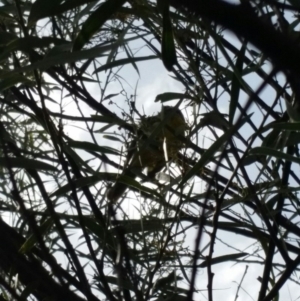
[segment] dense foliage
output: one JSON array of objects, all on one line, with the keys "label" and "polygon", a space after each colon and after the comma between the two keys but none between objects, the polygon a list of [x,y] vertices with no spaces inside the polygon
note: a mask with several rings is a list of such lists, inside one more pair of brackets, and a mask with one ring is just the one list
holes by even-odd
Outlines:
[{"label": "dense foliage", "polygon": [[[266,0],[257,1],[185,0],[105,0],[1,0],[0,13],[0,111],[0,214],[0,300],[156,300],[237,299],[261,301],[298,298],[298,267],[300,263],[298,201],[299,179],[300,76],[299,43],[300,1]],[[139,132],[145,116],[156,114],[138,92],[138,80],[151,75],[161,76],[155,66],[162,66],[169,74],[172,90],[159,91],[152,85],[151,102],[180,108],[187,124],[185,135],[180,136],[180,149],[154,178],[146,173],[126,176],[122,173],[131,142],[145,134]],[[118,180],[129,187],[116,202],[107,200],[107,191]]]}]

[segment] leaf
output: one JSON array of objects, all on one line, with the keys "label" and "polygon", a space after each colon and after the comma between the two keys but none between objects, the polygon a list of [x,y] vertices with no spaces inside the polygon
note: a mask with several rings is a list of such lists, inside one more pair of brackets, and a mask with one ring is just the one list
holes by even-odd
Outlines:
[{"label": "leaf", "polygon": [[289,161],[294,162],[300,164],[300,158],[294,157],[296,156],[289,155],[285,153],[271,148],[263,147],[257,147],[250,150],[249,154],[252,155],[261,155],[274,157],[280,159]]},{"label": "leaf", "polygon": [[91,115],[91,119],[92,117],[94,122],[109,123],[117,125],[125,126],[127,123],[123,120],[119,118],[115,117],[99,115]]},{"label": "leaf", "polygon": [[104,97],[103,100],[103,101],[107,99],[110,99],[116,96],[120,95],[120,93],[114,93],[110,94]]},{"label": "leaf", "polygon": [[215,153],[219,151],[220,149],[225,143],[232,135],[233,131],[233,129],[231,129],[226,132],[220,137],[202,154],[200,159],[199,160],[184,176],[181,182],[180,186],[181,186],[185,183],[192,177],[198,173],[207,163],[213,159]]},{"label": "leaf", "polygon": [[[103,135],[103,138],[114,141],[122,142],[122,143],[124,142],[120,139],[114,136],[110,135]],[[102,130],[100,131],[99,129],[98,131],[94,131],[95,133],[100,132],[104,132]]]},{"label": "leaf", "polygon": [[222,114],[218,112],[214,111],[212,111],[207,113],[201,114],[201,119],[199,125],[199,126],[203,127],[210,126],[215,127],[219,129],[225,130],[231,127],[230,126],[230,125],[226,118],[224,118],[228,116],[226,114]]},{"label": "leaf", "polygon": [[258,162],[262,164],[264,164],[265,158],[264,156],[252,155],[253,154],[246,156],[243,160],[242,162],[243,166],[247,166],[252,164]]},{"label": "leaf", "polygon": [[[26,285],[21,294],[19,298],[21,300],[27,300],[31,297],[29,296],[33,294],[36,292],[40,285],[38,282],[32,282],[27,285]],[[9,300],[8,298],[4,300]]]},{"label": "leaf", "polygon": [[[158,192],[154,190],[149,188],[142,185],[134,179],[132,177],[124,175],[116,174],[113,178],[113,180],[117,179],[117,181],[132,187],[136,189],[137,190],[144,192],[156,197],[160,198],[161,196]],[[111,175],[113,175],[112,173]]]},{"label": "leaf", "polygon": [[[32,17],[29,17],[29,25],[31,25],[37,21],[44,18],[52,16],[56,16],[63,13],[67,11],[86,4],[95,2],[95,0],[65,0],[64,2],[59,5],[54,6],[53,3],[49,3],[48,5],[48,9],[38,7],[34,9],[36,11],[32,12]],[[55,1],[43,0],[39,0],[34,3],[39,2],[39,6],[44,6],[42,5],[46,2],[50,2],[58,3],[59,1],[60,0]]]},{"label": "leaf", "polygon": [[23,168],[37,170],[43,170],[56,171],[56,168],[51,165],[48,164],[43,162],[31,159],[23,158],[0,158],[0,166],[2,166],[7,168],[11,167],[12,168]]},{"label": "leaf", "polygon": [[46,70],[52,66],[60,64],[73,63],[87,59],[93,59],[97,57],[103,56],[103,52],[110,50],[114,45],[110,45],[108,46],[100,47],[96,47],[91,49],[74,52],[73,53],[67,52],[60,53],[53,56],[47,56],[27,66],[8,72],[1,74],[0,78],[4,78],[8,76],[11,76],[15,74],[30,72],[36,69],[40,69],[42,71]]},{"label": "leaf", "polygon": [[[37,61],[27,66],[8,72],[1,74],[0,78],[4,78],[8,76],[12,76],[13,74],[17,74],[25,72],[30,72],[36,69],[40,69],[42,71],[46,70],[55,65],[70,63],[74,63],[78,61],[89,59],[95,59],[93,58],[104,56],[103,53],[115,48],[120,44],[116,43],[113,43],[105,46],[95,47],[91,49],[84,50],[73,52],[59,52],[54,55],[49,55],[44,58],[40,56],[36,56]],[[122,41],[125,43],[136,39],[136,37],[132,37]],[[65,45],[68,47],[70,45]]]},{"label": "leaf", "polygon": [[284,146],[289,146],[296,145],[300,144],[300,133],[298,132],[292,132],[288,134],[287,142],[286,140]]},{"label": "leaf", "polygon": [[157,3],[157,8],[160,13],[163,14],[165,6],[165,0],[158,0],[156,1]]},{"label": "leaf", "polygon": [[[120,283],[119,278],[112,276],[105,276],[106,281],[111,284],[115,284],[114,285],[120,286]],[[121,287],[128,290],[134,291],[134,288],[131,281],[127,280],[122,280],[122,284]]]},{"label": "leaf", "polygon": [[265,137],[262,143],[262,146],[265,147],[276,147],[280,148],[284,146],[280,143],[279,142],[278,138],[280,137],[280,131],[275,129],[274,129]]},{"label": "leaf", "polygon": [[71,157],[74,162],[76,162],[77,166],[81,168],[83,167],[86,168],[86,171],[92,174],[94,173],[94,171],[75,151],[66,144],[64,144],[64,148],[67,154]]},{"label": "leaf", "polygon": [[263,129],[267,130],[271,128],[281,130],[299,131],[300,129],[300,122],[282,122],[280,123],[273,123],[268,126],[267,126]]},{"label": "leaf", "polygon": [[18,84],[22,83],[28,85],[32,85],[35,83],[22,75],[14,74],[10,75],[12,76],[7,76],[0,80],[0,91],[3,91]]},{"label": "leaf", "polygon": [[176,281],[180,279],[176,279],[176,272],[175,270],[165,277],[159,278],[156,282],[153,289],[156,291],[163,288],[168,285],[170,285]]},{"label": "leaf", "polygon": [[78,50],[82,48],[85,44],[89,42],[91,38],[102,26],[127,0],[110,0],[105,2],[94,11],[88,18],[83,25],[81,30],[76,38],[74,42],[73,50]]},{"label": "leaf", "polygon": [[149,60],[156,59],[159,57],[155,55],[151,55],[151,56],[138,57],[134,57],[123,59],[117,60],[106,64],[96,69],[93,73],[93,74],[99,72],[114,68],[114,67],[123,66],[134,62],[145,61]]},{"label": "leaf", "polygon": [[167,93],[158,94],[155,99],[155,102],[162,101],[160,102],[165,102],[176,99],[182,99],[186,98],[193,99],[192,97],[186,94],[181,93],[169,92],[165,92]]},{"label": "leaf", "polygon": [[63,186],[50,195],[50,197],[57,196],[65,195],[67,193],[72,190],[73,187],[78,188],[82,188],[87,186],[91,186],[95,184],[96,184],[102,180],[107,180],[107,179],[109,175],[108,173],[97,173],[97,175],[81,178],[73,181],[72,184],[69,183]]},{"label": "leaf", "polygon": [[100,146],[90,142],[77,141],[73,140],[69,140],[68,142],[68,146],[81,149],[88,151],[94,151],[102,153],[118,155],[120,155],[120,153],[112,148]]},{"label": "leaf", "polygon": [[31,25],[40,19],[45,18],[45,17],[58,14],[57,10],[59,6],[63,0],[50,0],[52,1],[46,0],[36,0],[32,5],[28,20],[29,25]]},{"label": "leaf", "polygon": [[150,194],[159,197],[160,195],[153,190],[147,187],[143,186],[139,183],[130,177],[122,175],[111,173],[99,172],[95,175],[78,179],[73,181],[72,184],[69,183],[63,186],[50,195],[50,197],[64,195],[73,189],[71,188],[75,187],[76,189],[88,186],[90,186],[94,185],[103,180],[109,180],[114,181],[117,177],[119,182],[121,182],[127,185]]},{"label": "leaf", "polygon": [[12,41],[16,39],[17,39],[19,38],[15,35],[7,32],[1,31],[0,34],[0,46],[5,45]]},{"label": "leaf", "polygon": [[[31,235],[30,235],[28,239],[24,242],[19,250],[22,254],[24,254],[28,252],[33,248],[37,241],[37,237],[33,234]],[[52,218],[48,218],[38,229],[39,231],[39,235],[41,235],[41,237],[46,234],[53,224],[53,220]]]},{"label": "leaf", "polygon": [[231,93],[229,111],[229,124],[232,124],[237,106],[238,101],[239,99],[239,95],[242,84],[241,85],[242,80],[241,75],[243,71],[243,65],[245,56],[245,52],[247,48],[247,43],[245,42],[244,41],[243,45],[238,53],[238,55],[234,70],[232,74],[232,80]]},{"label": "leaf", "polygon": [[290,2],[295,9],[300,9],[300,1],[298,0],[288,0],[288,2]]},{"label": "leaf", "polygon": [[149,232],[147,233],[152,232],[163,231],[164,227],[164,222],[163,224],[161,219],[154,219],[148,220],[143,220],[142,222],[139,220],[121,220],[117,227],[112,228],[112,231],[115,231],[118,227],[122,227],[124,232],[124,233],[128,234],[130,233]]},{"label": "leaf", "polygon": [[175,46],[173,32],[171,21],[169,14],[169,4],[167,0],[163,1],[165,2],[163,12],[163,22],[162,43],[162,58],[164,65],[168,71],[172,71],[173,65],[175,65],[177,62]]},{"label": "leaf", "polygon": [[138,75],[139,77],[140,75],[139,70],[134,60],[134,56],[130,49],[131,48],[129,48],[125,45],[124,44],[124,49],[127,56],[131,64],[136,71]]},{"label": "leaf", "polygon": [[294,102],[294,105],[287,100],[285,96],[284,98],[286,106],[286,109],[291,121],[294,122],[299,122],[300,120],[300,108],[298,102],[299,101]]},{"label": "leaf", "polygon": [[118,35],[118,39],[117,40],[114,44],[114,46],[111,50],[108,56],[106,63],[107,64],[111,63],[116,57],[118,52],[118,48],[122,45],[126,46],[125,45],[125,36],[130,28],[133,21],[132,19],[132,22],[129,23],[126,28],[121,31]]},{"label": "leaf", "polygon": [[281,149],[284,147],[289,146],[296,145],[300,143],[300,134],[297,130],[297,132],[291,131],[293,132],[281,131],[275,129],[269,133],[265,138],[263,142],[262,146],[267,147]]},{"label": "leaf", "polygon": [[[211,259],[210,263],[211,265],[225,262],[229,261],[233,261],[241,257],[243,257],[248,255],[250,254],[246,253],[242,252],[242,253],[231,254],[217,257]],[[201,268],[203,268],[207,266],[208,264],[207,260],[205,260],[198,266]]]}]

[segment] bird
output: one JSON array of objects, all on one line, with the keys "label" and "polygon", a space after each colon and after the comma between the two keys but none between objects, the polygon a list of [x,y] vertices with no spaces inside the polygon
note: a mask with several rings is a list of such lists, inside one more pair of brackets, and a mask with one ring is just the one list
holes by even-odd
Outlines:
[{"label": "bird", "polygon": [[[127,156],[125,166],[123,170],[122,175],[135,179],[138,173],[141,173],[146,167],[148,178],[153,179],[157,173],[163,169],[168,161],[176,161],[178,152],[184,147],[184,139],[187,128],[187,124],[182,113],[179,108],[168,106],[163,106],[161,112],[153,116],[142,116],[137,128],[136,135],[131,142],[127,150]],[[112,202],[117,202],[127,189],[127,185],[117,179],[113,186],[108,189],[107,196],[108,200]]]}]

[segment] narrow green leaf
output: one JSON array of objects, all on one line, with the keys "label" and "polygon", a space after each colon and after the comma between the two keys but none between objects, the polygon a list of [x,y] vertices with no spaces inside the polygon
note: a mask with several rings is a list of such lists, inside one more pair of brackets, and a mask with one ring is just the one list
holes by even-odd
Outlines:
[{"label": "narrow green leaf", "polygon": [[267,147],[281,149],[284,147],[289,146],[296,145],[300,143],[300,133],[297,131],[281,131],[274,129],[267,135],[263,141],[262,145],[263,147]]},{"label": "narrow green leaf", "polygon": [[110,0],[105,2],[97,9],[93,12],[85,22],[82,27],[82,29],[79,33],[74,42],[73,50],[78,50],[82,48],[85,44],[89,42],[91,38],[102,26],[127,0]]},{"label": "narrow green leaf", "polygon": [[18,69],[17,70],[1,74],[0,78],[4,78],[11,75],[21,73],[30,72],[36,69],[40,69],[42,71],[46,70],[54,65],[70,63],[75,63],[75,62],[98,57],[103,56],[103,52],[110,50],[114,45],[108,45],[110,46],[91,48],[93,49],[84,50],[71,53],[69,52],[65,52],[52,56],[47,57],[29,65]]},{"label": "narrow green leaf", "polygon": [[281,130],[299,131],[300,131],[300,122],[283,122],[279,123],[274,123],[270,124],[270,126],[264,128],[267,130],[271,128]]},{"label": "narrow green leaf", "polygon": [[107,179],[109,175],[108,173],[97,173],[97,175],[81,178],[73,181],[71,186],[69,183],[63,186],[50,195],[50,197],[64,195],[70,191],[71,191],[73,186],[77,189],[78,188],[86,187],[87,186],[91,186],[96,184],[102,180],[107,180]]},{"label": "narrow green leaf", "polygon": [[127,185],[135,188],[141,191],[143,191],[152,195],[155,195],[159,197],[159,194],[152,190],[152,189],[143,186],[132,178],[127,176],[111,173],[100,172],[95,175],[88,177],[83,178],[73,181],[71,186],[69,183],[60,188],[50,195],[50,197],[57,196],[65,195],[67,193],[72,190],[73,184],[76,189],[88,186],[90,186],[94,185],[103,180],[109,180],[114,181],[117,177],[119,182],[121,182]]},{"label": "narrow green leaf", "polygon": [[111,63],[116,57],[118,52],[118,48],[123,45],[125,46],[125,36],[130,28],[131,28],[131,23],[132,25],[133,19],[132,22],[129,23],[125,29],[124,29],[119,33],[117,41],[114,43],[114,47],[111,50],[108,56],[106,63],[107,64]]},{"label": "narrow green leaf", "polygon": [[241,75],[243,72],[243,66],[245,55],[245,54],[247,47],[247,42],[244,42],[243,45],[238,53],[234,71],[232,74],[232,80],[231,93],[229,111],[229,124],[232,124],[239,99],[239,96],[242,85],[242,80]]},{"label": "narrow green leaf", "polygon": [[13,76],[7,76],[0,80],[0,91],[3,91],[18,84],[22,83],[27,85],[31,85],[34,84],[34,83],[25,77],[21,75],[15,74],[11,75]]},{"label": "narrow green leaf", "polygon": [[222,146],[223,148],[223,146],[227,140],[231,138],[233,130],[231,129],[226,132],[220,137],[202,154],[200,159],[199,160],[184,176],[180,185],[181,186],[185,184],[189,179],[195,175],[209,162],[213,159],[215,153],[219,151]]},{"label": "narrow green leaf", "polygon": [[120,155],[120,153],[112,148],[100,146],[90,142],[77,141],[73,140],[69,140],[68,143],[69,146],[72,147],[85,150],[88,151],[94,151],[102,153],[118,155]]},{"label": "narrow green leaf", "polygon": [[69,45],[71,44],[67,41],[62,39],[48,37],[38,38],[40,37],[29,36],[31,37],[21,38],[17,38],[13,40],[9,43],[5,45],[4,52],[1,51],[1,58],[5,55],[17,50],[28,52],[32,50],[34,48],[46,48],[44,47],[50,48],[51,44],[60,46]]},{"label": "narrow green leaf", "polygon": [[[120,284],[120,282],[118,278],[113,276],[106,276],[105,278],[108,283],[119,286]],[[123,280],[122,283],[122,288],[129,290],[134,291],[134,288],[131,281],[125,280]]]},{"label": "narrow green leaf", "polygon": [[132,54],[130,49],[127,49],[129,48],[125,45],[124,44],[124,49],[127,56],[130,62],[130,63],[136,71],[139,77],[140,75],[138,67],[135,62],[133,54]]},{"label": "narrow green leaf", "polygon": [[128,123],[127,123],[123,120],[119,118],[115,117],[105,116],[95,115],[91,115],[91,117],[93,120],[93,122],[98,122],[105,123],[113,125],[128,126]]},{"label": "narrow green leaf", "polygon": [[231,127],[230,126],[230,125],[226,118],[229,115],[218,113],[220,112],[215,111],[211,111],[211,112],[200,114],[201,115],[201,119],[199,125],[203,127],[211,126],[220,129],[225,130]]},{"label": "narrow green leaf", "polygon": [[48,16],[57,14],[58,13],[57,9],[63,0],[50,0],[52,1],[46,0],[36,0],[32,5],[32,6],[28,20],[29,25],[31,25],[37,21],[38,20],[44,18]]},{"label": "narrow green leaf", "polygon": [[114,46],[112,45],[108,45],[110,46],[100,47],[96,47],[91,49],[73,52],[72,53],[68,52],[63,53],[55,55],[56,56],[48,56],[44,58],[41,62],[33,63],[30,68],[30,66],[27,67],[31,69],[36,68],[34,69],[38,69],[45,70],[55,65],[60,64],[73,63],[75,62],[84,60],[103,56],[103,53],[109,50]]},{"label": "narrow green leaf", "polygon": [[120,95],[120,93],[114,93],[110,94],[104,97],[103,100],[103,101],[107,99],[110,99],[116,96]]},{"label": "narrow green leaf", "polygon": [[265,147],[273,147],[277,146],[279,148],[283,147],[282,143],[279,143],[280,133],[280,131],[275,129],[268,133],[268,134],[264,139],[262,143],[262,146]]},{"label": "narrow green leaf", "polygon": [[176,99],[182,99],[187,98],[192,99],[192,97],[188,95],[181,93],[165,92],[167,93],[163,93],[156,96],[155,101],[155,102],[162,101],[160,102],[165,102]]},{"label": "narrow green leaf", "polygon": [[300,120],[300,105],[299,107],[298,102],[296,102],[293,104],[289,102],[290,101],[285,98],[284,98],[286,106],[286,110],[289,116],[291,121],[294,122],[299,122]]},{"label": "narrow green leaf", "polygon": [[[55,5],[49,5],[49,10],[43,9],[38,12],[34,12],[34,14],[29,21],[29,25],[31,25],[40,19],[52,16],[56,16],[74,8],[94,2],[97,2],[94,0],[65,0],[64,2],[59,5],[53,6]],[[42,5],[43,5],[42,1],[48,2],[52,2],[48,0],[40,0],[41,4]]]},{"label": "narrow green leaf", "polygon": [[89,172],[92,174],[94,173],[94,170],[75,152],[72,148],[65,144],[64,143],[64,148],[66,152],[72,158],[75,163],[76,161],[77,166],[81,168],[80,169],[83,167],[87,169],[85,170]]},{"label": "narrow green leaf", "polygon": [[120,174],[116,175],[114,179],[118,178],[118,182],[120,182],[127,185],[128,186],[130,186],[140,191],[142,191],[149,194],[153,196],[161,197],[161,195],[152,189],[149,188],[142,185],[134,179],[131,177],[123,175],[118,175]]},{"label": "narrow green leaf", "polygon": [[156,1],[157,3],[157,8],[160,13],[163,14],[165,6],[165,2],[167,1],[163,0],[158,0]]},{"label": "narrow green leaf", "polygon": [[65,53],[70,53],[72,49],[72,43],[63,43],[65,44],[57,45],[56,45],[48,51],[46,57],[53,57],[60,54]]},{"label": "narrow green leaf", "polygon": [[[36,62],[24,67],[20,68],[16,70],[4,73],[0,77],[0,78],[4,78],[12,75],[21,73],[30,72],[36,69],[40,69],[42,71],[46,70],[52,66],[60,64],[73,63],[84,60],[88,59],[92,59],[103,56],[103,53],[108,51],[116,47],[116,43],[112,43],[112,44],[104,46],[99,47],[95,47],[91,49],[84,50],[73,52],[69,52],[57,53],[56,55],[46,56],[45,58],[41,58]],[[136,40],[136,36],[122,41],[125,43],[134,40]]]},{"label": "narrow green leaf", "polygon": [[[216,257],[211,260],[210,264],[216,264],[225,262],[229,261],[233,261],[241,257],[243,257],[248,255],[250,254],[246,253],[242,252],[243,253],[232,254]],[[200,264],[199,267],[202,268],[206,267],[208,264],[207,260],[206,260]]]},{"label": "narrow green leaf", "polygon": [[157,281],[154,288],[154,291],[157,291],[159,289],[165,288],[165,286],[170,285],[176,281],[177,280],[178,280],[176,276],[176,272],[175,270],[173,271],[165,277],[162,277],[159,279]]},{"label": "narrow green leaf", "polygon": [[295,9],[300,9],[300,1],[298,0],[288,0],[288,3],[289,1],[292,5],[293,7],[294,5]]},{"label": "narrow green leaf", "polygon": [[263,146],[270,147],[274,147],[275,145],[284,146],[279,144],[278,144],[279,138],[283,131],[299,131],[300,129],[300,122],[283,122],[273,121],[275,122],[271,122],[254,134],[256,135],[256,136],[267,131],[272,130],[270,133],[268,133],[263,142]]},{"label": "narrow green leaf", "polygon": [[[123,227],[123,229],[127,235],[129,233],[148,232],[153,232],[162,231],[164,228],[164,223],[159,219],[153,219],[149,220],[143,220],[142,222],[139,220],[126,220],[120,221],[119,226]],[[111,230],[115,231],[115,227]]]},{"label": "narrow green leaf", "polygon": [[[16,39],[17,39],[19,38],[15,35],[4,31],[1,31],[0,34],[0,46],[5,45]],[[2,50],[1,48],[3,47],[1,47],[0,50]]]},{"label": "narrow green leaf", "polygon": [[251,155],[246,156],[243,161],[243,163],[242,161],[243,166],[248,166],[254,163],[258,162],[262,164],[265,162],[265,158],[264,156],[260,156],[251,154]]},{"label": "narrow green leaf", "polygon": [[296,145],[300,144],[300,133],[298,132],[292,132],[288,134],[288,137],[286,141],[285,142],[284,146],[287,146]]},{"label": "narrow green leaf", "polygon": [[261,155],[274,157],[280,159],[289,161],[294,162],[300,164],[300,158],[294,157],[296,156],[289,155],[285,153],[271,148],[263,147],[257,147],[250,150],[249,154],[252,155]]},{"label": "narrow green leaf", "polygon": [[103,71],[114,68],[114,67],[123,66],[134,62],[145,61],[159,58],[155,55],[150,55],[152,56],[136,57],[131,57],[129,60],[129,58],[117,60],[106,64],[96,69],[94,72],[95,73]]},{"label": "narrow green leaf", "polygon": [[172,71],[172,67],[177,63],[176,53],[174,39],[172,26],[170,17],[169,12],[169,6],[168,1],[165,0],[165,3],[163,15],[163,22],[162,43],[162,58],[164,65],[168,71]]},{"label": "narrow green leaf", "polygon": [[[103,135],[103,138],[114,141],[122,142],[122,143],[124,142],[120,139],[114,136],[108,135]],[[94,131],[95,133],[102,132],[104,131],[102,130],[98,130]]]},{"label": "narrow green leaf", "polygon": [[31,159],[23,158],[8,158],[10,159],[4,158],[0,158],[0,166],[7,167],[18,168],[22,168],[38,170],[43,170],[56,171],[56,168],[51,165],[48,164],[43,162]]},{"label": "narrow green leaf", "polygon": [[[37,282],[32,282],[27,285],[26,285],[19,298],[19,300],[27,300],[31,297],[29,296],[33,294],[38,290],[39,286],[39,283]],[[4,300],[9,300],[8,297]],[[2,294],[3,296],[3,293]]]},{"label": "narrow green leaf", "polygon": [[[28,252],[33,248],[37,241],[37,239],[35,235],[33,234],[28,237],[19,250],[22,254],[24,254]],[[53,224],[53,220],[52,218],[48,218],[39,228],[39,235],[40,235],[44,236],[52,226]]]}]

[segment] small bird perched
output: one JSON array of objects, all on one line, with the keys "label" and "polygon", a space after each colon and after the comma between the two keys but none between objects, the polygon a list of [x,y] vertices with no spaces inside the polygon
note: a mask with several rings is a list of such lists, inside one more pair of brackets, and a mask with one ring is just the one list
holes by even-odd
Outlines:
[{"label": "small bird perched", "polygon": [[[131,143],[127,153],[126,165],[122,175],[133,178],[137,177],[134,171],[141,171],[145,168],[147,168],[149,178],[154,178],[155,174],[165,167],[167,160],[173,160],[177,158],[178,151],[184,147],[184,144],[180,136],[184,138],[187,125],[183,116],[180,110],[169,106],[165,106],[160,113],[154,116],[146,117],[142,117],[138,129],[136,138]],[[120,198],[127,188],[127,185],[117,180],[117,182],[108,190],[107,197],[111,202],[115,202]]]}]

